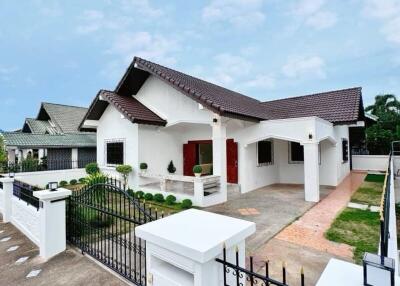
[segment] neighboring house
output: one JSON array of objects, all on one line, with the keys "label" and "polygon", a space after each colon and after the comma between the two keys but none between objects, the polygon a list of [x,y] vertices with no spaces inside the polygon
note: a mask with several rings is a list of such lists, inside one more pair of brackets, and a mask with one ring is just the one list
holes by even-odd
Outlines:
[{"label": "neighboring house", "polygon": [[[242,193],[250,191],[272,184],[304,184],[305,197],[306,201],[319,201],[319,185],[337,186],[350,171],[349,156],[349,134],[353,128],[364,128],[364,115],[361,88],[352,88],[278,100],[263,102],[152,62],[135,57],[133,61],[114,91],[101,90],[92,103],[81,124],[81,128],[97,128],[97,161],[104,172],[113,173],[117,164],[129,164],[135,168],[130,178],[130,186],[136,189],[163,193],[174,192],[179,199],[192,198],[197,205],[204,206],[227,201],[227,183],[238,184]],[[203,165],[203,177],[194,180],[192,169],[195,164]],[[171,159],[176,167],[176,174],[168,175],[167,166]],[[148,163],[148,171],[144,173],[139,172],[140,162]]]},{"label": "neighboring house", "polygon": [[9,163],[16,163],[21,162],[28,157],[42,161],[45,159],[49,169],[60,169],[76,167],[84,167],[85,164],[96,160],[96,136],[93,129],[79,130],[79,125],[87,111],[87,108],[48,103],[42,103],[36,118],[27,118],[21,130],[17,132],[3,132]]}]

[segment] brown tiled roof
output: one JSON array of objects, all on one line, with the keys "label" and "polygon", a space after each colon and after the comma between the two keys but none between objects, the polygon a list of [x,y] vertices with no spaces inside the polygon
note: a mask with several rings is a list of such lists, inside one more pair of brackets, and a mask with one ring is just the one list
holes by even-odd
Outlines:
[{"label": "brown tiled roof", "polygon": [[[104,112],[107,105],[111,104],[120,112],[131,121],[135,123],[164,126],[166,125],[166,121],[161,118],[133,97],[129,96],[122,96],[115,93],[111,91],[104,90],[100,90],[96,98],[89,108],[89,110],[81,124],[82,128],[83,122],[87,119],[91,119],[98,120]],[[99,100],[100,95],[108,104],[104,104],[104,101]]]},{"label": "brown tiled roof", "polygon": [[[137,57],[135,57],[133,63],[136,68],[146,71],[166,82],[171,86],[212,110],[222,115],[233,117],[245,117],[256,121],[266,119],[264,109],[258,100],[225,88],[180,72],[157,64]],[[132,66],[128,71],[128,73],[132,68]],[[118,86],[116,90],[118,93]]]},{"label": "brown tiled roof", "polygon": [[351,88],[320,93],[276,100],[261,103],[264,107],[266,119],[278,119],[316,116],[333,123],[350,123],[359,120],[363,120],[364,116],[363,108],[361,87],[354,87],[356,88]]}]

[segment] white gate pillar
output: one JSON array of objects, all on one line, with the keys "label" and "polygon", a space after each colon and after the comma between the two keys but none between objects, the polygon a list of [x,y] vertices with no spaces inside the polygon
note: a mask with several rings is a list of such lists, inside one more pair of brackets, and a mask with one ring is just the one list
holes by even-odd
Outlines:
[{"label": "white gate pillar", "polygon": [[[235,264],[235,252],[239,251],[239,265],[245,268],[245,239],[255,232],[255,223],[203,211],[192,209],[136,227],[136,236],[146,240],[147,286],[217,286],[222,285],[224,270],[222,264],[214,259],[223,257],[223,250],[225,244],[227,261]],[[230,274],[227,274],[227,283],[232,286],[236,278]],[[241,281],[244,285],[246,281]]]},{"label": "white gate pillar", "polygon": [[226,201],[227,195],[227,165],[226,142],[227,137],[226,132],[226,126],[222,122],[222,118],[218,115],[214,115],[214,121],[212,124],[212,131],[213,165],[213,174],[219,176],[220,176],[220,189],[221,193],[223,193],[225,197],[224,201]]},{"label": "white gate pillar", "polygon": [[8,178],[0,178],[0,181],[3,185],[2,191],[0,188],[0,209],[2,213],[3,218],[3,222],[7,223],[11,221],[12,213],[12,206],[11,201],[13,194],[13,188],[14,178],[10,178],[6,177]]},{"label": "white gate pillar", "polygon": [[66,204],[65,199],[72,194],[71,190],[59,188],[55,191],[46,190],[33,192],[33,195],[39,199],[41,205],[39,210],[40,224],[40,233],[39,238],[40,256],[47,260],[65,250],[66,248]]},{"label": "white gate pillar", "polygon": [[320,201],[319,178],[319,152],[318,143],[313,142],[311,143],[303,143],[304,149],[304,177],[305,201],[316,202]]}]

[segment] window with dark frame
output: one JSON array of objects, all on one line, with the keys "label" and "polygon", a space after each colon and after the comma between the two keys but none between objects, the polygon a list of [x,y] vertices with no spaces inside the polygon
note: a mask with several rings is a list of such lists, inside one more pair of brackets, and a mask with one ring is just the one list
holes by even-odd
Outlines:
[{"label": "window with dark frame", "polygon": [[300,143],[296,142],[290,142],[290,162],[304,162],[304,148]]},{"label": "window with dark frame", "polygon": [[107,142],[106,145],[106,151],[107,165],[120,165],[124,164],[124,143],[122,142]]},{"label": "window with dark frame", "polygon": [[346,139],[342,139],[342,158],[343,162],[348,162],[349,158],[348,145],[348,140]]},{"label": "window with dark frame", "polygon": [[263,140],[265,141],[261,141],[257,142],[257,153],[258,165],[260,166],[265,165],[269,165],[273,164],[273,142],[269,140]]}]

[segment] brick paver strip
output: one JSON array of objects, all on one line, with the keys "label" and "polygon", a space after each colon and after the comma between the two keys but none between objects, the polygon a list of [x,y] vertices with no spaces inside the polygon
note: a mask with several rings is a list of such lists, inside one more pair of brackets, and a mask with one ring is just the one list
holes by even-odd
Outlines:
[{"label": "brick paver strip", "polygon": [[332,222],[342,209],[346,207],[352,195],[362,183],[365,177],[365,173],[359,173],[353,172],[345,178],[342,183],[335,188],[331,193],[308,211],[300,218],[280,232],[276,237],[278,239],[315,249],[320,251],[324,251],[335,255],[347,258],[352,258],[353,254],[351,246],[344,244],[336,243],[328,240],[324,237],[324,233],[328,230]]}]

